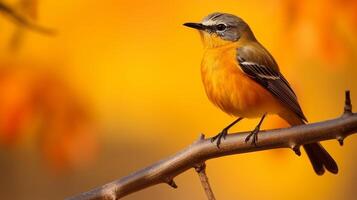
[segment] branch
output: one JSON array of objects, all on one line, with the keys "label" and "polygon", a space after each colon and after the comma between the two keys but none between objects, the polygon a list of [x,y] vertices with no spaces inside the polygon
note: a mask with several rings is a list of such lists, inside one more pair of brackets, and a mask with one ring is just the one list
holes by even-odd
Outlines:
[{"label": "branch", "polygon": [[346,91],[346,97],[344,113],[341,117],[334,119],[321,122],[287,128],[264,131],[259,135],[259,140],[256,146],[249,144],[244,141],[247,136],[250,132],[243,132],[228,135],[222,142],[219,149],[215,144],[211,143],[210,138],[206,139],[201,138],[186,148],[174,155],[158,162],[148,167],[115,181],[76,196],[68,198],[68,200],[115,200],[142,189],[161,183],[166,183],[174,187],[177,187],[173,180],[173,178],[187,170],[205,162],[206,160],[219,157],[236,154],[281,148],[292,148],[299,156],[300,152],[299,147],[304,144],[336,139],[343,145],[343,139],[357,131],[357,113],[352,113],[352,108],[350,98],[349,91]]},{"label": "branch", "polygon": [[[206,164],[204,163],[201,164],[195,167],[196,172],[197,172],[200,179],[202,185],[206,194],[208,200],[216,200],[216,199],[210,185],[206,172]],[[201,135],[202,139],[204,138],[204,135]]]},{"label": "branch", "polygon": [[50,35],[54,35],[55,33],[55,31],[51,29],[35,24],[25,17],[16,12],[14,9],[4,3],[5,2],[0,1],[0,12],[6,15],[17,24],[32,30],[40,33]]}]

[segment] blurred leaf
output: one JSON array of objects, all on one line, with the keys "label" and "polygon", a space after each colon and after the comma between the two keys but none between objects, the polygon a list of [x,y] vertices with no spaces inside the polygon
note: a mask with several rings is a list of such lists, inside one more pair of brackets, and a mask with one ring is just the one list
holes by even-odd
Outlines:
[{"label": "blurred leaf", "polygon": [[[68,85],[55,74],[38,71],[16,70],[17,68],[11,70],[1,71],[0,82],[0,145],[10,148],[19,146],[29,134],[33,139],[51,167],[56,170],[65,169],[79,164],[91,160],[95,155],[97,148],[97,143],[95,137],[96,133],[93,120],[89,110],[84,101],[80,99],[76,93],[72,91]],[[37,127],[32,127],[34,120],[38,120]]]},{"label": "blurred leaf", "polygon": [[[299,54],[307,58],[317,58],[324,64],[322,65],[332,68],[341,68],[341,66],[346,65],[347,58],[351,56],[355,50],[351,48],[349,44],[351,41],[345,39],[350,33],[357,35],[356,16],[357,5],[356,1],[330,1],[326,0],[310,1],[297,1],[290,0],[281,2],[283,5],[283,10],[285,21],[285,29],[288,38],[286,44],[289,45],[289,49],[297,49]],[[341,21],[345,22],[344,27],[341,27]],[[354,42],[357,42],[356,38],[354,38]]]}]

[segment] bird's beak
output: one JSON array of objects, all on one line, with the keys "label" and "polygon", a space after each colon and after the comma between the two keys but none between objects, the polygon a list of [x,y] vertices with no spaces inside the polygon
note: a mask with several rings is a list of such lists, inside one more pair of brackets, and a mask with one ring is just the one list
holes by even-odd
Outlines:
[{"label": "bird's beak", "polygon": [[182,25],[199,30],[205,30],[206,28],[206,26],[200,23],[186,23]]}]

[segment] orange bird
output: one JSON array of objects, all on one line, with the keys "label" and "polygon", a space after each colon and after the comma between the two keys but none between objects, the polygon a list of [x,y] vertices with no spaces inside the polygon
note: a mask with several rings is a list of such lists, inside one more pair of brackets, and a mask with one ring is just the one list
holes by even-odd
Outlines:
[{"label": "orange bird", "polygon": [[[270,53],[258,42],[248,24],[238,17],[230,14],[222,13],[213,13],[204,18],[201,23],[185,23],[184,25],[198,30],[200,34],[205,50],[201,66],[201,73],[202,79],[206,93],[211,102],[217,106],[223,111],[228,114],[238,117],[234,122],[230,124],[212,139],[213,143],[216,139],[218,147],[227,134],[229,129],[243,118],[252,118],[261,117],[261,119],[256,127],[248,136],[245,141],[252,140],[252,144],[256,144],[260,127],[267,113],[268,114],[276,114],[285,120],[292,126],[304,124],[307,120],[298,102],[296,95],[288,82],[281,73],[276,62]],[[303,146],[310,160],[315,171],[319,175],[323,175],[326,169],[334,174],[338,174],[338,167],[336,163],[326,150],[322,147],[320,143],[311,143]]]}]

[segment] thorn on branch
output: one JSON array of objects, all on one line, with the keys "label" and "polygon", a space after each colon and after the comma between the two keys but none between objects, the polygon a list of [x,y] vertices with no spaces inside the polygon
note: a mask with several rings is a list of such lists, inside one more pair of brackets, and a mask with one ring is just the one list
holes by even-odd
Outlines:
[{"label": "thorn on branch", "polygon": [[338,136],[337,139],[341,147],[342,145],[343,147],[344,141],[344,137],[340,136]]},{"label": "thorn on branch", "polygon": [[178,188],[177,184],[175,183],[173,179],[169,179],[169,180],[165,182],[170,186],[175,189]]},{"label": "thorn on branch", "polygon": [[291,147],[293,151],[294,151],[296,155],[301,156],[300,145],[294,145]]},{"label": "thorn on branch", "polygon": [[194,143],[197,143],[205,139],[205,135],[202,133],[201,133],[198,138]]},{"label": "thorn on branch", "polygon": [[348,90],[346,90],[345,93],[345,102],[344,111],[344,115],[348,115],[352,114],[352,107],[350,95],[350,91]]}]

